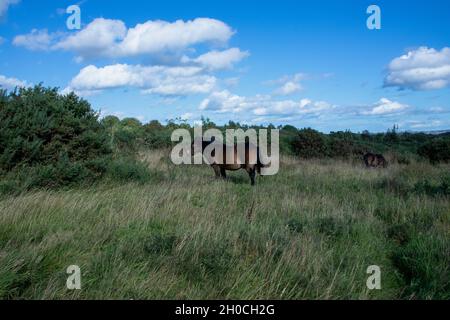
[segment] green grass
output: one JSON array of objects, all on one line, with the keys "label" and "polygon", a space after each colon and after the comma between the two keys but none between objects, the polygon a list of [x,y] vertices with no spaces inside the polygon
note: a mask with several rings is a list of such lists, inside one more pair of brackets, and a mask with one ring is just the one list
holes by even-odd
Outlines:
[{"label": "green grass", "polygon": [[[121,183],[107,180],[90,188],[55,191],[35,191],[13,196],[3,196],[0,201],[0,298],[7,299],[29,298],[34,299],[183,299],[428,299],[450,299],[450,203],[448,189],[448,165],[433,166],[418,162],[405,165],[392,165],[386,169],[366,170],[361,164],[319,160],[302,161],[284,156],[278,175],[257,178],[257,186],[251,187],[246,172],[231,172],[227,181],[215,180],[212,169],[206,166],[173,166],[166,158],[167,152],[153,151],[141,156],[153,174],[135,171],[142,181],[130,183],[120,171]],[[79,265],[82,273],[82,290],[66,290],[66,268],[71,264]],[[373,264],[381,266],[381,290],[368,290],[366,286],[366,268]]]}]

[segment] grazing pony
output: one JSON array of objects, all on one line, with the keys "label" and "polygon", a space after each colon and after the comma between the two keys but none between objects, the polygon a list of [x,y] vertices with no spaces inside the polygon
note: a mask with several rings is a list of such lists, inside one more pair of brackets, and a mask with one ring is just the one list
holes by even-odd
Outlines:
[{"label": "grazing pony", "polygon": [[368,152],[363,157],[366,167],[374,167],[372,168],[381,167],[386,168],[388,163],[387,162],[385,158],[384,158],[382,154],[375,154]]},{"label": "grazing pony", "polygon": [[[211,148],[216,147],[223,151],[216,154],[215,150],[212,151],[210,156],[207,160],[208,163],[213,169],[217,178],[226,178],[226,170],[235,171],[241,169],[245,169],[249,175],[251,181],[251,185],[255,185],[256,172],[261,173],[261,167],[264,167],[260,160],[258,147],[248,142],[231,145],[228,145],[222,142],[217,142],[213,140],[208,142],[201,139],[201,150],[203,155],[206,148],[211,145]],[[191,145],[191,154],[194,155],[195,150],[194,145],[200,142],[194,140]],[[242,154],[238,153],[239,148],[244,148],[245,152]]]}]

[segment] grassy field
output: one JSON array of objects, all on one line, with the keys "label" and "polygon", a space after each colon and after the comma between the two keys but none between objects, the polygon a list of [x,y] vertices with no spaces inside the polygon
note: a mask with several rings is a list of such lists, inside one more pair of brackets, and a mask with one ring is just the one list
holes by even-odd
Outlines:
[{"label": "grassy field", "polygon": [[[450,299],[450,232],[449,165],[432,166],[428,164],[391,165],[386,169],[367,170],[359,163],[318,160],[304,161],[286,157],[282,158],[280,172],[274,176],[257,177],[257,186],[251,187],[245,171],[229,173],[228,181],[215,180],[212,169],[206,166],[173,166],[167,159],[167,151],[155,151],[140,155],[153,172],[151,182],[122,184],[103,182],[85,189],[31,192],[16,196],[5,196],[0,201],[0,298],[65,299],[155,299],[213,299],[217,298],[234,299]],[[82,290],[66,289],[66,267],[74,264],[80,266],[82,274]],[[368,290],[366,285],[368,265],[378,265],[381,269],[381,290]]]}]

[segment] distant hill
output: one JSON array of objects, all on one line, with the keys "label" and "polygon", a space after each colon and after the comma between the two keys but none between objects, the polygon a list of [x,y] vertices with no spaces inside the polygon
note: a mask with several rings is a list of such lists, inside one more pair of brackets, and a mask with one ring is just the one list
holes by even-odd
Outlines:
[{"label": "distant hill", "polygon": [[439,135],[450,135],[450,129],[448,130],[442,130],[426,131],[421,131],[426,134]]}]

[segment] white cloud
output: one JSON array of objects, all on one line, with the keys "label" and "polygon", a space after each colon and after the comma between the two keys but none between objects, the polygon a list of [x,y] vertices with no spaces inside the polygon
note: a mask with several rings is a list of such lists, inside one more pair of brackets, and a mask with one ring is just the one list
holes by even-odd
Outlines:
[{"label": "white cloud", "polygon": [[5,76],[1,75],[0,76],[0,88],[10,90],[16,89],[14,88],[19,87],[27,87],[28,85],[26,81],[24,81],[14,78],[9,78]]},{"label": "white cloud", "polygon": [[205,110],[207,109],[219,112],[239,112],[250,107],[248,99],[231,93],[227,89],[222,91],[218,91],[214,92],[207,98],[203,100],[199,106],[200,110]]},{"label": "white cloud", "polygon": [[123,21],[98,18],[90,23],[83,29],[73,34],[66,34],[59,37],[54,37],[45,30],[33,30],[30,34],[17,36],[14,43],[19,46],[23,46],[29,49],[51,50],[63,50],[75,52],[78,56],[78,60],[93,57],[124,57],[182,51],[194,45],[210,43],[226,44],[234,32],[228,25],[219,20],[207,18],[199,18],[187,21],[179,20],[172,22],[168,22],[160,20],[151,20],[128,29]]},{"label": "white cloud", "polygon": [[155,66],[148,66],[121,64],[116,64],[99,68],[92,65],[86,67],[81,70],[78,75],[74,77],[65,91],[75,91],[83,95],[91,93],[92,91],[97,92],[102,90],[123,87],[132,87],[139,88],[144,94],[157,94],[165,96],[176,95],[183,95],[203,93],[208,93],[213,89],[216,83],[216,78],[210,75],[202,74],[202,68],[191,66],[177,67]]},{"label": "white cloud", "polygon": [[13,41],[13,44],[17,46],[22,46],[28,49],[33,51],[40,50],[49,50],[54,37],[54,35],[49,34],[46,29],[41,30],[33,29],[30,33],[23,35],[16,36]]},{"label": "white cloud", "polygon": [[388,74],[385,79],[385,86],[390,86],[397,87],[401,89],[424,90],[440,89],[450,85],[450,48],[446,47],[440,50],[425,47],[421,47],[416,50],[410,51],[406,54],[396,58],[391,61],[388,67]]},{"label": "white cloud", "polygon": [[436,106],[438,107],[430,107],[428,110],[428,112],[433,113],[446,113],[450,112],[450,110],[447,109],[442,107]]},{"label": "white cloud", "polygon": [[231,69],[234,63],[238,62],[249,55],[248,51],[243,52],[238,48],[232,48],[222,51],[218,51],[214,50],[201,55],[195,59],[191,59],[185,56],[181,59],[183,63],[193,62],[205,67],[210,70]]},{"label": "white cloud", "polygon": [[287,82],[277,90],[277,94],[278,93],[282,95],[289,95],[299,91],[303,88],[302,87],[299,83],[291,81],[289,81]]},{"label": "white cloud", "polygon": [[227,78],[223,80],[224,85],[230,87],[234,87],[238,85],[240,81],[240,78],[238,77],[229,77],[231,78]]},{"label": "white cloud", "polygon": [[228,90],[214,92],[207,98],[202,101],[199,107],[202,110],[209,110],[221,113],[231,113],[247,112],[257,116],[274,116],[285,115],[289,116],[312,115],[318,115],[334,108],[334,106],[324,101],[313,101],[308,99],[292,100],[275,100],[269,95],[257,95],[253,97],[245,97],[230,93]]},{"label": "white cloud", "polygon": [[30,50],[60,50],[74,52],[76,56],[76,61],[80,62],[88,58],[117,58],[143,55],[162,60],[163,65],[143,66],[139,65],[117,64],[100,67],[90,65],[82,69],[62,92],[66,93],[72,91],[84,96],[95,94],[106,89],[122,87],[132,87],[139,88],[143,94],[156,94],[164,96],[170,96],[194,94],[211,92],[217,84],[217,78],[210,74],[215,70],[232,68],[233,64],[248,56],[248,52],[243,52],[238,48],[232,48],[221,51],[213,50],[193,58],[180,59],[185,52],[195,52],[194,45],[207,44],[225,45],[234,32],[229,26],[219,20],[207,18],[199,18],[187,21],[180,20],[169,22],[159,20],[146,22],[129,29],[121,20],[116,20],[97,18],[79,31],[74,33],[50,33],[46,30],[38,30],[34,29],[28,34],[15,36],[13,43],[17,46],[22,46]]},{"label": "white cloud", "polygon": [[445,124],[444,123],[444,122],[440,120],[428,120],[424,121],[416,120],[410,120],[412,121],[407,121],[401,124],[403,126],[408,128],[417,129],[422,129],[439,127]]},{"label": "white cloud", "polygon": [[10,5],[16,4],[20,2],[20,0],[0,0],[0,18],[2,18],[7,12]]},{"label": "white cloud", "polygon": [[168,50],[180,50],[196,44],[208,42],[215,42],[226,43],[233,34],[232,29],[227,25],[221,21],[215,19],[205,18],[199,18],[187,21],[179,20],[172,23],[160,20],[154,21],[148,21],[129,29],[125,38],[119,45],[119,55],[133,55],[158,52],[162,52]]},{"label": "white cloud", "polygon": [[52,49],[59,49],[76,52],[81,57],[104,56],[114,56],[117,52],[117,43],[124,38],[127,32],[127,28],[123,22],[119,20],[114,20],[101,18],[97,18],[90,23],[83,29],[72,35],[67,36],[52,46]]},{"label": "white cloud", "polygon": [[406,104],[402,104],[398,102],[392,101],[386,98],[381,98],[378,102],[371,106],[369,110],[364,111],[360,112],[365,115],[383,115],[396,114],[404,111],[410,107]]},{"label": "white cloud", "polygon": [[298,92],[304,89],[300,82],[308,77],[307,76],[307,75],[303,73],[297,73],[293,75],[287,75],[280,78],[276,80],[267,81],[266,84],[271,85],[275,85],[279,87],[275,90],[275,94],[282,95],[290,95]]}]

